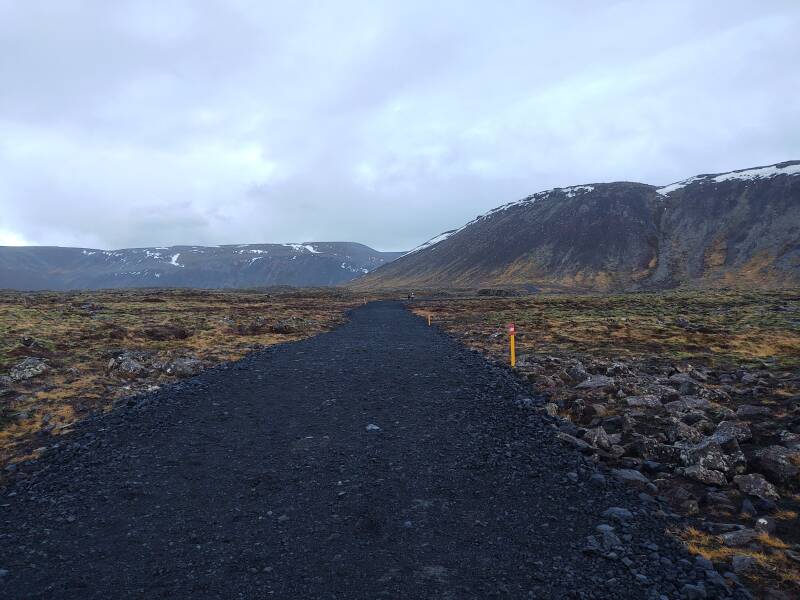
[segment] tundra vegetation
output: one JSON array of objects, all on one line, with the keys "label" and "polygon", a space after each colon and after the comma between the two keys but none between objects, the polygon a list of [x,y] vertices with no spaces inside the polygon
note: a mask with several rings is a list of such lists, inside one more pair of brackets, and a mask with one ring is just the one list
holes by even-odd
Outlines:
[{"label": "tundra vegetation", "polygon": [[780,591],[793,597],[800,593],[800,292],[796,290],[644,293],[619,295],[548,295],[509,297],[500,290],[483,290],[480,297],[441,298],[415,302],[412,309],[438,326],[497,362],[508,362],[507,323],[516,323],[517,370],[542,400],[541,409],[556,418],[560,439],[614,469],[636,469],[642,476],[630,480],[666,510],[685,515],[690,526],[675,531],[687,547],[760,590]]},{"label": "tundra vegetation", "polygon": [[121,291],[16,293],[0,291],[0,479],[20,461],[33,460],[82,417],[97,411],[106,411],[123,398],[197,373],[202,369],[243,357],[246,353],[273,344],[301,339],[325,331],[344,321],[346,311],[364,300],[342,290],[270,291],[134,290]]}]

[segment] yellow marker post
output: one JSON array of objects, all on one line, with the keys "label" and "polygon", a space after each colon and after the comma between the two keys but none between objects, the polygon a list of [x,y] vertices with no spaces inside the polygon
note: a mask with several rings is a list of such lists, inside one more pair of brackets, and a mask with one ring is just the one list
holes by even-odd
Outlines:
[{"label": "yellow marker post", "polygon": [[513,369],[516,363],[515,342],[515,327],[514,323],[509,323],[508,330],[510,342],[510,365]]},{"label": "yellow marker post", "polygon": [[431,324],[431,313],[428,313],[427,317],[428,317],[428,325],[430,328]]}]

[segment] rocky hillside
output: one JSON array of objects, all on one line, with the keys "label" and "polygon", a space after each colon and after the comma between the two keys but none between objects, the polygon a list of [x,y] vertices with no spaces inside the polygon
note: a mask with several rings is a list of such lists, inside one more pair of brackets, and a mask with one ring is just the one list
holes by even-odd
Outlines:
[{"label": "rocky hillside", "polygon": [[456,230],[445,232],[395,261],[358,280],[357,287],[461,287],[517,285],[554,289],[595,290],[630,290],[654,288],[737,286],[780,286],[800,283],[800,160],[770,166],[710,175],[701,175],[663,187],[629,182],[589,184],[543,191],[495,209]]},{"label": "rocky hillside", "polygon": [[380,252],[361,244],[345,242],[315,242],[299,244],[259,244],[216,246],[180,246],[126,249],[112,251],[83,248],[39,247],[0,247],[0,289],[33,290],[100,289],[111,288],[156,287],[237,288],[281,285],[304,286],[321,286],[342,284],[398,257],[402,253]]}]

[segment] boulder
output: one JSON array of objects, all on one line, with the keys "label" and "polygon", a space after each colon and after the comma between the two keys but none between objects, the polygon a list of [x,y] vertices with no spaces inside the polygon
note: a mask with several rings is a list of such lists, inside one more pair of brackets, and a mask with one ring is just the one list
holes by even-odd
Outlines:
[{"label": "boulder", "polygon": [[13,366],[9,372],[9,377],[15,382],[28,380],[41,375],[50,369],[44,359],[33,357],[28,357]]},{"label": "boulder", "polygon": [[740,490],[745,493],[760,498],[768,500],[778,500],[780,497],[775,487],[765,479],[762,475],[756,473],[734,476],[734,481]]},{"label": "boulder", "polygon": [[662,408],[662,404],[658,397],[651,395],[645,395],[641,396],[631,396],[624,399],[629,407],[640,408],[649,408],[658,409]]},{"label": "boulder", "polygon": [[727,475],[743,472],[746,465],[746,460],[744,455],[735,439],[730,439],[725,443],[721,443],[712,436],[695,445],[687,445],[681,446],[681,462],[686,466],[698,465],[704,468],[719,471]]},{"label": "boulder", "polygon": [[650,484],[650,480],[640,472],[634,469],[613,469],[612,474],[619,480],[630,483]]},{"label": "boulder", "polygon": [[698,393],[701,389],[699,384],[688,373],[679,373],[669,377],[669,382],[683,395],[693,395]]},{"label": "boulder", "polygon": [[720,538],[723,544],[727,546],[742,546],[748,544],[756,538],[759,533],[752,529],[742,529],[722,534]]},{"label": "boulder", "polygon": [[736,412],[737,416],[742,417],[749,417],[768,416],[771,414],[771,410],[767,407],[763,406],[758,406],[745,404],[738,407]]},{"label": "boulder", "polygon": [[755,456],[755,465],[758,470],[766,475],[767,478],[774,483],[783,484],[797,484],[800,471],[796,464],[800,463],[800,452],[791,450],[782,446],[773,445],[758,451]]},{"label": "boulder", "polygon": [[681,457],[681,448],[663,444],[652,438],[642,435],[634,434],[635,440],[635,447],[638,454],[644,458],[660,462],[673,463],[679,462]]},{"label": "boulder", "polygon": [[753,438],[748,424],[743,422],[733,421],[721,421],[712,436],[719,444],[724,444],[734,440],[738,442],[746,441]]},{"label": "boulder", "polygon": [[544,406],[545,411],[549,416],[555,417],[558,415],[559,409],[558,405],[554,403],[546,403]]},{"label": "boulder", "polygon": [[129,379],[133,379],[145,376],[148,372],[147,368],[135,359],[126,357],[115,360],[111,369],[112,370],[122,377]]},{"label": "boulder", "polygon": [[585,389],[594,390],[608,388],[614,385],[615,381],[613,378],[602,375],[594,375],[576,386],[576,389]]},{"label": "boulder", "polygon": [[711,405],[709,401],[695,396],[684,396],[678,400],[670,402],[664,405],[667,411],[671,413],[685,412],[693,410],[704,410],[710,408]]},{"label": "boulder", "polygon": [[566,369],[566,373],[569,378],[575,383],[580,383],[584,381],[590,377],[583,364],[579,361],[576,361]]},{"label": "boulder", "polygon": [[745,555],[737,555],[732,557],[731,562],[731,568],[735,573],[740,574],[749,572],[756,568],[757,564],[756,559],[751,556]]},{"label": "boulder", "polygon": [[145,364],[150,362],[152,358],[148,352],[135,350],[121,351],[116,351],[115,355],[108,363],[107,370],[125,379],[136,379],[147,375],[153,370]]},{"label": "boulder", "polygon": [[584,434],[583,439],[588,443],[597,448],[604,450],[610,450],[612,444],[608,435],[602,427],[600,426],[589,430]]},{"label": "boulder", "polygon": [[699,465],[693,465],[683,470],[685,476],[702,483],[708,485],[723,486],[727,484],[727,481],[724,474],[719,471],[705,468]]},{"label": "boulder", "polygon": [[800,451],[800,433],[796,433],[789,431],[782,431],[780,435],[781,446],[782,445],[787,448],[794,451]]},{"label": "boulder", "polygon": [[600,403],[593,403],[591,404],[587,404],[584,409],[584,416],[591,418],[601,418],[606,417],[608,413],[607,409],[605,405]]},{"label": "boulder", "polygon": [[688,425],[673,417],[668,418],[668,425],[666,429],[667,439],[673,443],[683,441],[693,443],[699,443],[704,437],[702,433],[694,427]]},{"label": "boulder", "polygon": [[300,319],[288,319],[279,321],[272,325],[270,329],[272,333],[284,335],[294,334],[300,332],[302,320]]},{"label": "boulder", "polygon": [[572,446],[578,450],[584,452],[592,452],[592,447],[588,443],[571,435],[564,432],[558,432],[556,435],[557,438],[567,444]]},{"label": "boulder", "polygon": [[267,328],[267,319],[260,316],[258,316],[249,321],[234,321],[229,319],[225,321],[229,326],[232,332],[238,335],[248,336],[251,335],[257,335],[265,332]]},{"label": "boulder", "polygon": [[198,359],[193,357],[185,357],[176,359],[170,363],[166,370],[167,373],[181,378],[191,377],[201,372],[203,368],[202,362]]}]

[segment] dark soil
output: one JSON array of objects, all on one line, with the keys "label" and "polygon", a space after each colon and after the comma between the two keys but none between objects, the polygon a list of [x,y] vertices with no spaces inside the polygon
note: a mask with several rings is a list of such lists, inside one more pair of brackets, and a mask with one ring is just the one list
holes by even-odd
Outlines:
[{"label": "dark soil", "polygon": [[[12,598],[616,598],[694,597],[746,597],[744,590],[726,587],[710,563],[690,560],[664,531],[677,523],[655,500],[598,473],[589,461],[556,440],[553,425],[507,371],[493,366],[393,303],[374,303],[352,313],[350,322],[334,332],[258,352],[235,364],[214,368],[193,379],[132,400],[107,415],[88,420],[37,461],[20,468],[0,497],[0,597]],[[602,522],[613,526],[621,544],[614,550],[586,552],[587,539]],[[601,515],[610,507],[626,507],[634,514],[622,523]]]}]

